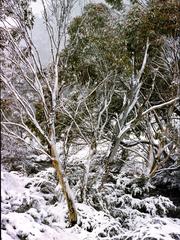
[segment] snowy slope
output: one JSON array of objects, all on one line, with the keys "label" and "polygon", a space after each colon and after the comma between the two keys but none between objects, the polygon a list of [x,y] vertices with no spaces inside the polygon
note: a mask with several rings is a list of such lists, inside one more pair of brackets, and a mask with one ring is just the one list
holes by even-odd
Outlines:
[{"label": "snowy slope", "polygon": [[[91,207],[83,204],[77,204],[77,208],[79,213],[79,225],[72,228],[68,228],[67,217],[67,211],[64,201],[57,202],[54,204],[49,204],[48,199],[46,195],[53,195],[53,193],[43,194],[40,190],[40,186],[44,181],[43,174],[39,177],[26,177],[13,172],[7,172],[2,170],[2,221],[2,240],[30,239],[28,240],[48,239],[57,240],[55,239],[67,240],[78,239],[76,240],[85,239],[96,239],[96,237],[102,228],[108,227],[111,223],[112,219],[102,212],[98,212]],[[53,169],[47,169],[46,177],[52,173],[53,175]],[[93,228],[93,232],[91,232],[91,228]]]},{"label": "snowy slope", "polygon": [[[93,240],[97,239],[116,240],[142,240],[151,240],[156,239],[167,240],[180,239],[180,220],[166,217],[167,210],[174,207],[173,203],[168,199],[161,196],[153,197],[147,197],[143,199],[134,198],[129,194],[123,193],[123,187],[131,181],[127,177],[119,176],[115,184],[105,184],[103,195],[99,195],[102,200],[102,211],[98,211],[91,206],[91,198],[88,205],[81,203],[76,204],[78,215],[78,224],[71,228],[68,226],[67,213],[67,209],[60,190],[57,184],[53,168],[48,168],[34,175],[26,176],[17,172],[8,172],[2,168],[1,182],[2,181],[1,203],[2,215],[2,240],[16,240],[20,239],[35,240],[43,239],[54,240]],[[71,163],[75,159],[79,161],[83,154],[78,154],[69,160]],[[81,153],[87,151],[84,148]],[[97,197],[96,191],[93,197]]]}]

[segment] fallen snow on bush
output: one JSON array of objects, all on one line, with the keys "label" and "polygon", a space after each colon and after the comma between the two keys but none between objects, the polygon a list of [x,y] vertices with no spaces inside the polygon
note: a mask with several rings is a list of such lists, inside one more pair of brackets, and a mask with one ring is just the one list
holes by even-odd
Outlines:
[{"label": "fallen snow on bush", "polygon": [[[91,207],[84,204],[77,204],[77,208],[79,217],[78,224],[72,228],[68,228],[67,213],[67,209],[64,201],[58,201],[54,204],[49,204],[47,196],[44,195],[40,186],[45,183],[49,184],[47,180],[53,169],[48,169],[46,173],[46,178],[42,172],[31,178],[24,177],[14,172],[2,172],[2,194],[1,198],[2,204],[2,219],[1,223],[2,233],[2,239],[7,240],[26,239],[30,240],[49,239],[55,240],[90,239],[96,239],[101,229],[109,228],[110,225],[114,225],[113,217],[111,218],[102,212],[98,212]],[[52,195],[56,193],[49,193],[45,195]]]},{"label": "fallen snow on bush", "polygon": [[[67,209],[61,193],[57,188],[57,184],[53,168],[49,168],[30,177],[24,176],[15,172],[8,172],[2,169],[2,182],[1,201],[2,219],[1,223],[2,233],[2,240],[17,240],[21,239],[32,240],[94,240],[98,239],[111,240],[121,240],[130,239],[134,240],[151,239],[167,240],[180,239],[180,220],[167,218],[165,215],[168,208],[174,205],[166,198],[161,197],[157,198],[153,197],[147,198],[142,200],[133,198],[130,194],[125,194],[119,197],[113,198],[114,194],[107,196],[114,207],[113,209],[106,209],[106,211],[96,211],[93,207],[78,202],[76,206],[78,213],[78,224],[70,228],[68,224],[67,213]],[[118,215],[112,214],[113,211]]]}]

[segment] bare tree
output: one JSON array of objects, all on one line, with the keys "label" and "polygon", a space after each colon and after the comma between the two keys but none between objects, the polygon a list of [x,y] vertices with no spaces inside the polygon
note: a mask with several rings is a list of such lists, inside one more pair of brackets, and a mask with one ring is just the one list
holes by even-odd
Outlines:
[{"label": "bare tree", "polygon": [[[59,76],[60,60],[59,53],[62,46],[66,44],[67,27],[69,22],[70,16],[74,1],[70,1],[42,0],[44,20],[51,47],[51,56],[52,62],[49,69],[43,69],[39,53],[31,38],[31,32],[33,20],[29,7],[30,1],[4,0],[2,8],[4,15],[1,21],[1,27],[3,34],[4,43],[3,50],[5,60],[3,64],[1,80],[7,91],[13,95],[15,104],[18,110],[18,119],[9,118],[5,112],[2,112],[2,134],[22,141],[26,144],[28,144],[24,137],[19,134],[15,129],[21,129],[28,136],[36,141],[36,145],[29,144],[35,149],[42,153],[46,154],[52,161],[53,166],[56,171],[58,180],[61,187],[68,206],[69,221],[72,226],[77,223],[77,213],[71,191],[60,161],[57,148],[57,135],[55,125],[57,118],[57,105],[60,100],[60,91],[63,87],[64,83],[59,81]],[[37,119],[36,110],[35,106],[37,102],[41,102],[43,107],[42,110],[43,123]],[[25,88],[29,90],[25,94]],[[31,123],[32,128],[28,123]],[[15,77],[12,76],[16,73]]]},{"label": "bare tree", "polygon": [[[115,82],[116,77],[110,72],[100,83],[91,86],[88,84],[82,88],[80,84],[78,91],[78,98],[76,102],[70,100],[65,102],[64,105],[62,102],[61,106],[63,113],[68,116],[71,120],[71,126],[67,129],[66,140],[65,139],[66,144],[71,143],[70,132],[73,132],[75,136],[73,137],[77,140],[77,139],[87,145],[89,149],[87,157],[83,162],[84,170],[84,174],[82,184],[81,193],[82,201],[87,201],[87,190],[89,175],[90,168],[93,158],[97,152],[97,147],[100,142],[106,138],[105,129],[107,127],[109,120],[109,107],[111,103],[113,94],[114,94]],[[95,99],[92,97],[95,96]]]}]

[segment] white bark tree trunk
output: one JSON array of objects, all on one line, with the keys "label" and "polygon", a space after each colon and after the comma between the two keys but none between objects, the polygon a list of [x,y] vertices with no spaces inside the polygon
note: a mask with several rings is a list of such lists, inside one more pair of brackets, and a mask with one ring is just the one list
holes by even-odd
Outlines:
[{"label": "white bark tree trunk", "polygon": [[63,170],[59,160],[58,154],[56,146],[56,144],[52,144],[51,146],[51,150],[52,162],[54,168],[55,168],[58,180],[65,198],[66,202],[67,202],[69,218],[69,221],[72,227],[74,225],[77,223],[77,212],[75,206],[74,200],[72,196],[68,182],[63,172]]}]

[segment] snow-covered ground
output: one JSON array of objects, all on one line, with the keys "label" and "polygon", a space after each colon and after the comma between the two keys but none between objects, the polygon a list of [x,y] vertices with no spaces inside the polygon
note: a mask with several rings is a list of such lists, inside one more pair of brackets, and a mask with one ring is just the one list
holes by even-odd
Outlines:
[{"label": "snow-covered ground", "polygon": [[[180,219],[168,218],[166,214],[169,210],[174,208],[173,203],[167,198],[160,196],[153,197],[135,198],[129,193],[125,193],[125,188],[131,185],[131,192],[135,186],[136,191],[135,183],[131,184],[131,179],[122,174],[117,176],[115,183],[108,183],[104,185],[104,189],[102,193],[96,192],[94,188],[87,204],[75,202],[78,214],[78,224],[73,227],[69,227],[67,216],[67,208],[56,180],[54,169],[50,167],[28,176],[25,174],[13,171],[9,172],[2,168],[1,181],[2,181],[1,200],[2,219],[1,223],[2,233],[2,240],[17,240],[21,239],[32,240],[92,240],[100,239],[109,240],[166,240],[180,239]],[[80,151],[76,153],[69,159],[71,165],[73,161],[79,163],[85,156],[88,151],[87,146]],[[100,210],[99,211],[92,199],[99,197]],[[35,160],[38,162],[44,156],[40,156]],[[76,194],[77,187],[73,190]],[[90,182],[92,176],[90,172]],[[77,173],[73,173],[77,177]]]},{"label": "snow-covered ground", "polygon": [[[51,204],[51,197],[56,193],[50,192],[46,194],[42,192],[41,185],[45,183],[43,173],[39,176],[28,178],[13,172],[7,172],[2,169],[2,193],[1,197],[2,205],[2,240],[9,240],[23,239],[34,240],[45,239],[60,240],[71,240],[75,239],[79,240],[84,239],[96,239],[96,236],[105,228],[114,224],[115,221],[103,212],[99,212],[91,207],[84,204],[77,204],[77,208],[79,215],[78,225],[71,228],[68,227],[67,216],[67,210],[64,201],[60,199],[57,203]],[[50,175],[53,179],[53,169],[49,168],[46,172],[46,184],[49,185],[48,179]],[[45,195],[51,195],[49,198]]]}]

